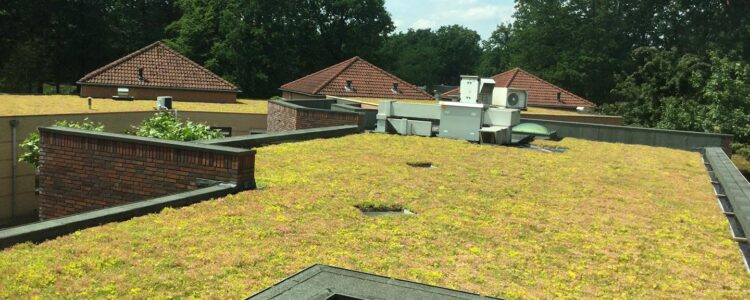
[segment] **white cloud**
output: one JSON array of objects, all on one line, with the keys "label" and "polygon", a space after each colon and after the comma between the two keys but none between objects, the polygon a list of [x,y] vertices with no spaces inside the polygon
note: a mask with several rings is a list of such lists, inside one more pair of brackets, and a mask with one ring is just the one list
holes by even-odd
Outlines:
[{"label": "white cloud", "polygon": [[423,29],[432,28],[436,27],[436,23],[430,20],[424,19],[417,19],[410,27],[410,28],[415,29]]},{"label": "white cloud", "polygon": [[512,15],[515,11],[513,0],[395,0],[386,0],[386,7],[393,17],[397,31],[404,31],[410,28],[417,29],[431,28],[435,29],[445,25],[458,24],[477,31],[485,40],[499,23],[512,22]]}]

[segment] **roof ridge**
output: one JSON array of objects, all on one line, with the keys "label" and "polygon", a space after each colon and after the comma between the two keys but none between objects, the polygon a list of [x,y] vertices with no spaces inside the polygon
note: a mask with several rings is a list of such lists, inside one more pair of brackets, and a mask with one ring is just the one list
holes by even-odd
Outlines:
[{"label": "roof ridge", "polygon": [[[566,94],[575,98],[577,98],[584,102],[590,103],[591,105],[596,106],[594,103],[575,94],[567,90],[538,77],[526,71],[519,68],[517,68],[518,70],[523,72],[525,74],[536,80],[549,85],[561,91]],[[565,104],[564,101],[563,104]]]},{"label": "roof ridge", "polygon": [[225,90],[228,88],[237,92],[240,92],[239,87],[188,58],[184,55],[173,49],[168,45],[160,40],[159,40],[120,58],[110,63],[91,72],[80,79],[79,79],[77,83],[89,83],[89,81],[104,73],[132,60],[153,50],[158,50],[153,54],[162,59],[164,54],[159,54],[159,50],[163,49],[170,55],[176,57],[180,64],[188,66],[190,68],[194,68],[197,74],[202,74],[204,80],[218,80],[218,90]]},{"label": "roof ridge", "polygon": [[[505,87],[510,87],[510,85],[516,77],[521,69],[518,67],[516,67],[506,72],[513,72],[512,76],[508,79],[506,85],[505,83]],[[502,73],[498,75],[498,76],[502,74]],[[525,70],[524,72],[526,73]]]},{"label": "roof ridge", "polygon": [[140,54],[162,43],[161,41],[157,41],[137,50],[118,59],[95,70],[87,74],[76,82],[79,83],[84,83],[88,80],[102,73],[107,70],[112,68],[134,57],[135,56]]},{"label": "roof ridge", "polygon": [[[489,78],[492,78],[494,81],[494,78],[510,72],[520,68],[515,67],[517,68],[510,69],[494,75]],[[442,93],[441,96],[451,94],[449,93],[458,92],[460,89],[460,85],[452,89]],[[506,83],[504,87],[508,87],[513,78],[515,78],[515,74],[513,75],[511,79]],[[497,82],[496,85],[497,87]]]},{"label": "roof ridge", "polygon": [[234,89],[239,91],[239,87],[220,76],[211,71],[199,64],[190,59],[173,49],[166,44],[158,40],[159,45],[176,55],[181,59],[189,63],[207,73],[211,76],[229,85]]},{"label": "roof ridge", "polygon": [[413,88],[428,97],[432,98],[433,96],[416,86],[386,71],[371,63],[365,60],[360,58],[363,62],[374,68],[383,74],[409,86]]},{"label": "roof ridge", "polygon": [[346,60],[327,67],[297,79],[286,83],[281,86],[282,89],[286,86],[290,85],[297,82],[304,80],[319,74],[323,72],[334,68],[342,64],[347,62],[349,60]]},{"label": "roof ridge", "polygon": [[342,65],[340,64],[345,64],[344,68],[343,68],[326,80],[320,85],[315,89],[313,94],[317,94],[318,93],[329,84],[342,73],[354,64],[357,60],[361,60],[362,59],[358,56],[354,56],[354,57],[340,63],[336,64],[331,67]]}]

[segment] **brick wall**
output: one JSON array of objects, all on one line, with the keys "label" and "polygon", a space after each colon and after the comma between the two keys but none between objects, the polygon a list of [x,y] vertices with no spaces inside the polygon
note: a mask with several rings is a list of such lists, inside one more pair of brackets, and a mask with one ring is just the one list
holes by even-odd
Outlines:
[{"label": "brick wall", "polygon": [[[143,100],[154,100],[159,96],[172,96],[175,101],[198,102],[225,103],[232,103],[236,102],[236,92],[205,91],[172,89],[150,88],[129,87],[129,94],[136,99]],[[81,97],[106,98],[110,98],[117,94],[117,86],[101,86],[81,85]]]},{"label": "brick wall", "polygon": [[251,150],[183,142],[176,142],[118,134],[92,132],[66,128],[40,128],[41,149],[40,160],[40,218],[47,219],[191,190],[199,188],[197,178],[238,183],[238,189],[254,188],[254,165],[255,151]]},{"label": "brick wall", "polygon": [[345,112],[340,112],[318,109],[310,109],[292,104],[282,103],[278,101],[269,101],[268,105],[267,132],[273,132],[303,129],[324,127],[344,125],[361,125],[363,118],[361,114]]}]

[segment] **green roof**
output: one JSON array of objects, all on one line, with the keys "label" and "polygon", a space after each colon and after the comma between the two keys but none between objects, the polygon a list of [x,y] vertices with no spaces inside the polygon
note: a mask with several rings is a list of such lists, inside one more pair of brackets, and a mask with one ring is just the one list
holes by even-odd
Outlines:
[{"label": "green roof", "polygon": [[[711,299],[746,298],[750,283],[736,244],[729,233],[699,153],[655,147],[586,141],[567,137],[562,142],[536,141],[536,145],[567,147],[565,153],[548,153],[521,148],[474,144],[458,140],[377,134],[359,134],[344,137],[283,144],[256,149],[256,179],[259,189],[84,230],[36,245],[22,244],[0,251],[0,298],[206,298],[235,299],[254,294],[313,264],[323,264],[499,298],[707,298]],[[365,216],[356,206],[401,207],[417,213],[412,215]],[[435,168],[412,168],[407,162],[430,162]]]}]

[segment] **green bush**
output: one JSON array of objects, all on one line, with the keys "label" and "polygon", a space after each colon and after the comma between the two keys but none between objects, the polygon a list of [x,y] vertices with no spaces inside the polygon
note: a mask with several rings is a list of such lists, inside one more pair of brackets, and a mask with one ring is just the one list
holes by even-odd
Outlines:
[{"label": "green bush", "polygon": [[[19,162],[25,162],[31,164],[34,168],[38,168],[39,162],[39,132],[35,132],[31,134],[19,145],[21,149],[21,154],[19,158]],[[88,120],[86,117],[82,122],[60,121],[55,121],[54,126],[66,127],[96,131],[103,131],[104,127],[102,124]]]},{"label": "green bush", "polygon": [[143,121],[139,126],[133,126],[133,134],[143,137],[150,137],[170,140],[183,141],[203,140],[208,139],[222,138],[223,134],[218,130],[212,130],[208,125],[201,123],[196,123],[189,121],[182,121],[178,119],[170,112],[159,112],[152,117]]},{"label": "green bush", "polygon": [[[151,137],[170,140],[185,141],[189,141],[206,139],[223,138],[221,131],[213,130],[206,124],[195,123],[190,121],[179,121],[172,113],[166,112],[160,112],[146,120],[138,126],[133,126],[133,130],[132,134],[143,137]],[[39,153],[40,149],[38,132],[33,132],[19,145],[22,151],[18,161],[31,164],[34,168],[38,168],[39,164]],[[101,123],[89,121],[87,117],[83,122],[57,121],[54,126],[68,127],[73,128],[96,131],[103,131],[104,127]]]},{"label": "green bush", "polygon": [[750,145],[738,143],[732,143],[733,153],[742,157],[746,160],[750,160]]}]

